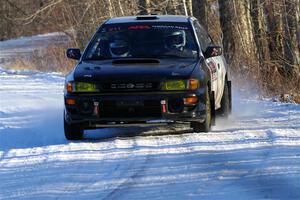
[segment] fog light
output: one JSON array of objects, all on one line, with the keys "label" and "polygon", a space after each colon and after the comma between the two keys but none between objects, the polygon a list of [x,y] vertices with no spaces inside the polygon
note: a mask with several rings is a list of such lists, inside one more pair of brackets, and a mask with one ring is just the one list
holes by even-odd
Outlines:
[{"label": "fog light", "polygon": [[190,97],[184,98],[184,104],[196,104],[198,101],[198,97],[197,96],[194,96]]},{"label": "fog light", "polygon": [[75,99],[67,98],[66,100],[66,104],[69,105],[75,105],[76,103]]}]

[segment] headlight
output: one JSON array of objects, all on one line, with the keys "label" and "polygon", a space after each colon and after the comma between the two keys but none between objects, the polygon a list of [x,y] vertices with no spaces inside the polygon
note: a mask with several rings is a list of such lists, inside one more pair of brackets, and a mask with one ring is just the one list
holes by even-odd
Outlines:
[{"label": "headlight", "polygon": [[99,90],[96,85],[92,83],[80,82],[69,82],[67,83],[66,84],[66,88],[67,92],[71,93],[72,92],[98,92]]},{"label": "headlight", "polygon": [[98,90],[95,84],[91,83],[81,82],[76,82],[75,85],[75,91],[78,92],[97,92]]},{"label": "headlight", "polygon": [[162,90],[168,90],[172,91],[179,90],[195,90],[199,88],[200,87],[200,83],[199,80],[195,79],[191,79],[187,80],[171,80],[164,82],[162,86]]},{"label": "headlight", "polygon": [[171,81],[164,82],[163,87],[162,89],[165,90],[185,90],[186,88],[186,81],[182,80],[169,80]]}]

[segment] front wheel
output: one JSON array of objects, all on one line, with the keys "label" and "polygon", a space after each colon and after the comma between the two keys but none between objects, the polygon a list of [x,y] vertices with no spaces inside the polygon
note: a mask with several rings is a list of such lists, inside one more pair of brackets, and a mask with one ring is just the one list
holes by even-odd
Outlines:
[{"label": "front wheel", "polygon": [[64,120],[64,130],[65,136],[67,140],[81,140],[83,137],[83,129],[81,125],[79,124],[70,124],[65,121],[65,118]]},{"label": "front wheel", "polygon": [[191,122],[191,127],[193,128],[194,132],[209,132],[211,130],[212,120],[212,110],[211,102],[212,104],[210,97],[209,92],[207,87],[206,94],[206,106],[205,117],[205,121],[201,123],[202,122]]}]

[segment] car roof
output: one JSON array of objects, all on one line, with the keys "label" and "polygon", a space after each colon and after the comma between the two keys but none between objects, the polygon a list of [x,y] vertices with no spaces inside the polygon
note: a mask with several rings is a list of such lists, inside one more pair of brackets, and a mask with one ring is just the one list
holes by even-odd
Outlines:
[{"label": "car roof", "polygon": [[187,16],[173,15],[142,15],[138,16],[132,16],[120,17],[112,18],[106,21],[105,24],[125,23],[129,23],[138,22],[136,23],[143,22],[187,22],[185,23],[189,22],[189,18],[191,18]]}]

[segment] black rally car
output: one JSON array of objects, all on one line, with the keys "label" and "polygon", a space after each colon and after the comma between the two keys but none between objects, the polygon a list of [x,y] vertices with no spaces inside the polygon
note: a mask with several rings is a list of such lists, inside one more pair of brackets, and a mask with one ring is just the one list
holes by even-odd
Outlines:
[{"label": "black rally car", "polygon": [[222,48],[215,45],[208,34],[195,18],[183,16],[137,16],[114,18],[108,20],[100,26],[83,52],[78,49],[67,49],[67,57],[78,60],[78,64],[66,77],[64,96],[65,103],[64,118],[64,127],[66,139],[74,140],[82,138],[84,129],[89,129],[101,127],[125,126],[139,124],[143,125],[157,123],[189,122],[195,132],[206,132],[210,130],[215,118],[215,111],[219,110],[222,115],[227,116],[231,109],[231,87],[228,78],[226,63],[222,55]]}]

